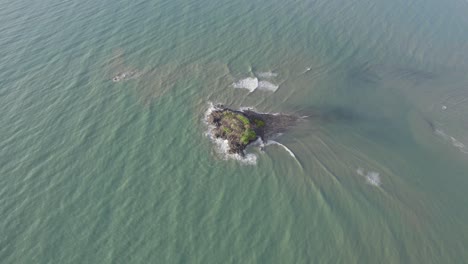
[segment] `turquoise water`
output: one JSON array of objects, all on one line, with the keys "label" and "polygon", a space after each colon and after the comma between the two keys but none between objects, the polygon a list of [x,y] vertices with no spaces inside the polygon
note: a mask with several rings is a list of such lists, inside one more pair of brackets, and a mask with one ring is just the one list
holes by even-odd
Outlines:
[{"label": "turquoise water", "polygon": [[[0,1],[0,214],[0,263],[468,263],[468,194],[468,16],[468,2],[462,0],[366,1],[323,0],[265,1],[214,1],[144,0],[130,1]],[[277,140],[295,154],[293,158],[281,145],[268,145],[263,153],[256,147],[249,148],[250,162],[227,158],[207,136],[203,118],[211,103],[221,103],[234,107],[252,107],[263,112],[282,112],[310,116]],[[235,89],[232,84],[255,76],[278,87],[276,91]],[[116,73],[134,71],[136,76],[117,83],[110,81]]]}]

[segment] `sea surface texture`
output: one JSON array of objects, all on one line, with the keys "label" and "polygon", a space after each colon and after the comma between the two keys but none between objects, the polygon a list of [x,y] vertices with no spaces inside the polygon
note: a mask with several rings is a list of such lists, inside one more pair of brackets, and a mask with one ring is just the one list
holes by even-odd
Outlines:
[{"label": "sea surface texture", "polygon": [[[110,0],[0,0],[0,263],[243,263],[444,263],[468,263],[468,0],[136,0],[132,1]],[[261,146],[250,146],[244,158],[225,155],[222,142],[212,142],[204,115],[218,102],[233,108],[247,107],[262,112],[295,114],[303,117],[298,125]]]}]

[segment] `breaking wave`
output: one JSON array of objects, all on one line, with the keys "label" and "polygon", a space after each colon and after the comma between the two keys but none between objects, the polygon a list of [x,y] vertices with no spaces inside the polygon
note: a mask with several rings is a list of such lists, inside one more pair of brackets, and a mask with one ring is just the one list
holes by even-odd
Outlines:
[{"label": "breaking wave", "polygon": [[272,140],[269,140],[263,145],[267,146],[272,145],[276,145],[280,146],[288,152],[290,156],[297,160],[296,156],[295,155],[289,148],[282,144],[276,141]]}]

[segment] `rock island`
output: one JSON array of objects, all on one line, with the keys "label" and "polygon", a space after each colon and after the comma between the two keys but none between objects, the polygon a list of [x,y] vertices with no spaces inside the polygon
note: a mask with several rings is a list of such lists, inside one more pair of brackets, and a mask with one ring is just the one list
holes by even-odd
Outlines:
[{"label": "rock island", "polygon": [[299,118],[297,116],[281,114],[258,113],[251,110],[235,110],[225,107],[222,105],[217,105],[213,111],[208,115],[208,122],[215,127],[212,132],[215,138],[221,138],[228,141],[229,151],[232,154],[238,154],[243,156],[245,148],[251,143],[255,141],[259,138],[265,141],[270,137],[283,132],[289,127],[295,124]]}]

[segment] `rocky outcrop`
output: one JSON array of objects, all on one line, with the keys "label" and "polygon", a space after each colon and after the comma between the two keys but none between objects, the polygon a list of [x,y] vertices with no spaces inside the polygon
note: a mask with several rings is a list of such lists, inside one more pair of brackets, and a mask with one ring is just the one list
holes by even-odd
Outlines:
[{"label": "rocky outcrop", "polygon": [[208,122],[215,127],[212,132],[215,138],[221,138],[228,141],[229,147],[229,152],[232,154],[244,155],[245,148],[251,143],[260,138],[264,141],[269,137],[282,132],[296,123],[298,119],[297,116],[281,114],[258,113],[251,110],[247,110],[243,111],[230,109],[219,104],[210,114],[208,117]]}]

